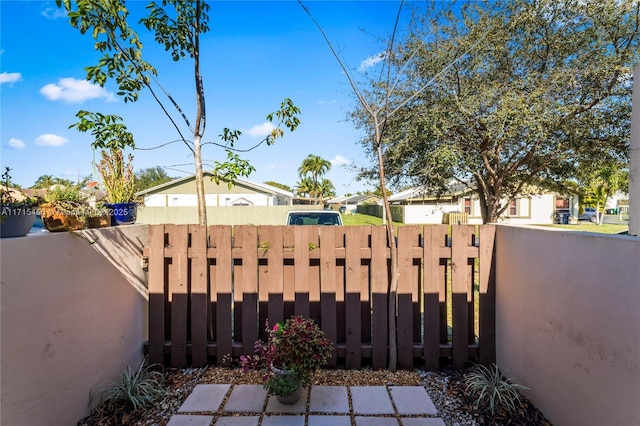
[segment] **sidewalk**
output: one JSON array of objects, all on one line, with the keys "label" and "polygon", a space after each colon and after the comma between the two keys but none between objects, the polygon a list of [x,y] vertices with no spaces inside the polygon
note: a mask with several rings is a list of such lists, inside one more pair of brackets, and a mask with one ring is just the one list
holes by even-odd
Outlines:
[{"label": "sidewalk", "polygon": [[423,386],[312,386],[310,392],[304,391],[299,403],[290,406],[281,404],[273,397],[269,397],[261,385],[241,385],[201,384],[196,386],[192,392],[169,422],[167,426],[204,426],[214,424],[220,426],[309,426],[352,426],[350,425],[375,426],[399,425],[408,426],[444,426],[444,422],[438,416],[437,411]]}]

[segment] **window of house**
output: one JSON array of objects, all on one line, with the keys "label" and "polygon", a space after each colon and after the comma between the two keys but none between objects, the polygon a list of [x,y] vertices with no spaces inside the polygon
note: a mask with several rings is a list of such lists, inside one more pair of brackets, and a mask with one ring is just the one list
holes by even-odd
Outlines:
[{"label": "window of house", "polygon": [[516,200],[511,200],[509,206],[509,216],[517,216],[518,214],[517,204]]},{"label": "window of house", "polygon": [[471,199],[469,198],[465,198],[464,201],[464,212],[470,214],[471,214]]}]

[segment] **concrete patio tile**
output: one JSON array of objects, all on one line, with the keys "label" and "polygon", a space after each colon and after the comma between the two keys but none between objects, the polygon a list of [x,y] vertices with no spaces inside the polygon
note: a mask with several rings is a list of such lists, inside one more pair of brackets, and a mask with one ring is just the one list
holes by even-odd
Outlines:
[{"label": "concrete patio tile", "polygon": [[424,414],[429,415],[437,415],[437,411],[425,388],[421,386],[395,386],[390,388],[390,393],[397,410],[400,415],[420,415]]},{"label": "concrete patio tile", "polygon": [[343,386],[312,386],[309,412],[332,413],[340,413],[349,414],[349,405],[347,388]]},{"label": "concrete patio tile", "polygon": [[350,416],[344,416],[322,415],[310,415],[308,418],[308,426],[351,426],[351,420]]},{"label": "concrete patio tile", "polygon": [[304,413],[306,412],[306,408],[307,400],[308,393],[306,389],[303,389],[301,397],[297,403],[292,405],[280,404],[275,396],[270,396],[268,400],[267,406],[265,412],[268,413],[283,413],[287,414]]},{"label": "concrete patio tile", "polygon": [[264,416],[261,425],[264,426],[304,426],[305,422],[305,415],[275,415],[273,416]]},{"label": "concrete patio tile", "polygon": [[356,426],[399,426],[399,421],[394,417],[371,417],[355,416],[355,422]]},{"label": "concrete patio tile", "polygon": [[403,426],[445,426],[444,421],[440,418],[405,418],[401,418]]},{"label": "concrete patio tile", "polygon": [[217,426],[257,426],[259,422],[260,416],[230,416],[228,417],[219,417],[215,424]]},{"label": "concrete patio tile", "polygon": [[223,412],[235,412],[256,413],[260,413],[263,411],[264,405],[267,395],[267,391],[260,385],[235,385],[232,390],[229,398],[223,408]]},{"label": "concrete patio tile", "polygon": [[355,414],[395,414],[388,392],[385,386],[356,386],[350,388],[352,398],[353,410]]},{"label": "concrete patio tile", "polygon": [[223,400],[231,385],[227,384],[200,384],[195,386],[192,392],[178,410],[178,412],[214,412],[218,410]]},{"label": "concrete patio tile", "polygon": [[167,424],[167,426],[209,426],[213,420],[214,416],[200,415],[173,415]]}]

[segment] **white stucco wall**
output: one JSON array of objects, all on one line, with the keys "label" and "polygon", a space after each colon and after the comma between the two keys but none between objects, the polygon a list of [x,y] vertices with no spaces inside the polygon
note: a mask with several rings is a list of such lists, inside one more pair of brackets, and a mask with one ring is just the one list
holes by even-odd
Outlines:
[{"label": "white stucco wall", "polygon": [[609,425],[630,426],[640,424],[640,264],[640,240],[632,237],[502,225],[496,229],[496,341],[497,365],[509,376],[532,389],[526,394],[555,426],[594,426]]}]

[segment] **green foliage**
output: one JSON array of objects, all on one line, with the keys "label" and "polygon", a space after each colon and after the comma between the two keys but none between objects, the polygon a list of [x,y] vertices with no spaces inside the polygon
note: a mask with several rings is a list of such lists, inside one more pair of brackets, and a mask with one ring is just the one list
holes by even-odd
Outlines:
[{"label": "green foliage", "polygon": [[106,404],[111,410],[120,404],[124,404],[135,412],[151,405],[158,399],[166,395],[167,393],[163,386],[164,382],[164,377],[162,373],[153,369],[158,366],[151,365],[147,365],[144,361],[136,371],[132,371],[130,366],[124,371],[119,382],[114,382],[101,392],[100,404]]},{"label": "green foliage", "polygon": [[515,412],[520,402],[520,391],[529,390],[527,387],[512,382],[513,379],[507,378],[499,371],[498,367],[494,363],[490,368],[477,364],[470,368],[464,375],[463,381],[466,390],[473,400],[475,405],[482,410],[488,410],[493,416],[499,408],[509,413]]},{"label": "green foliage", "polygon": [[264,184],[278,188],[286,191],[293,192],[292,188],[289,186],[288,185],[273,181],[265,181]]},{"label": "green foliage", "polygon": [[293,371],[292,374],[274,374],[264,383],[264,387],[270,395],[287,396],[291,395],[298,390],[301,384]]},{"label": "green foliage", "polygon": [[66,186],[58,184],[45,195],[45,199],[47,202],[60,205],[65,204],[78,206],[84,204],[88,198],[88,194],[82,191],[82,190],[90,178],[86,177],[80,182]]},{"label": "green foliage", "polygon": [[[631,73],[640,58],[640,34],[637,30],[638,2],[596,1],[580,2],[533,2],[526,0],[514,0],[507,2],[463,2],[452,7],[448,2],[429,2],[425,9],[416,9],[407,35],[388,57],[388,68],[395,82],[388,108],[396,113],[384,120],[382,141],[386,176],[397,188],[406,184],[423,185],[435,194],[442,193],[453,181],[478,190],[484,222],[495,222],[508,207],[510,200],[527,194],[536,182],[564,184],[576,176],[576,165],[601,157],[627,159],[630,129]],[[363,177],[378,176],[377,152],[370,150],[376,131],[366,108],[358,106],[351,118],[365,133],[362,143],[370,157],[372,166],[363,171]],[[371,99],[383,99],[388,88],[372,77],[366,95]]]},{"label": "green foliage", "polygon": [[133,159],[133,155],[129,154],[126,158],[121,150],[111,151],[112,152],[101,151],[101,158],[97,166],[99,172],[102,178],[102,184],[105,190],[108,203],[126,203],[134,201],[135,189],[135,177],[132,163]]},{"label": "green foliage", "polygon": [[[7,207],[15,209],[28,208],[34,207],[41,203],[42,200],[37,197],[29,197],[19,191],[14,191],[15,185],[12,184],[10,172],[12,169],[8,167],[5,167],[5,171],[2,175],[2,184],[0,187],[0,209]],[[19,193],[20,199],[15,198]],[[5,215],[4,211],[1,215]]]},{"label": "green foliage", "polygon": [[[254,355],[246,356],[241,356],[240,361],[244,371],[260,368],[266,369],[264,388],[277,395],[285,396],[291,393],[283,394],[275,393],[276,390],[289,389],[294,386],[291,382],[294,378],[298,385],[303,385],[309,383],[312,372],[325,365],[333,352],[333,344],[313,320],[299,316],[294,316],[282,323],[277,323],[271,328],[267,322],[266,329],[268,336],[267,342],[257,341],[254,346]],[[294,372],[287,378],[283,378],[272,371],[271,367]]]},{"label": "green foliage", "polygon": [[309,154],[303,161],[298,170],[301,181],[298,185],[298,193],[304,194],[308,194],[315,198],[317,203],[318,199],[322,199],[326,195],[335,194],[335,188],[329,179],[320,180],[331,168],[331,163],[317,155]]},{"label": "green foliage", "polygon": [[161,166],[154,167],[143,169],[135,173],[135,191],[138,192],[170,181],[174,179],[168,175]]}]

